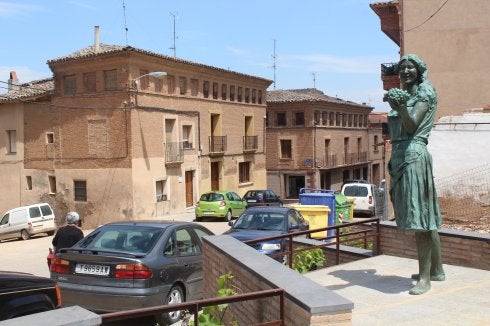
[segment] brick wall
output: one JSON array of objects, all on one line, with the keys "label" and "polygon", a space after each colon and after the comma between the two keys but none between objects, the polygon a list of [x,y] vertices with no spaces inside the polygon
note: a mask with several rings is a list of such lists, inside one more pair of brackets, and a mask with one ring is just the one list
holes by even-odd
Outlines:
[{"label": "brick wall", "polygon": [[[243,293],[278,288],[285,289],[285,300],[284,304],[285,318],[285,325],[351,325],[351,319],[353,303],[329,290],[306,278],[295,271],[291,270],[274,260],[258,252],[254,249],[229,236],[217,236],[204,239],[204,293],[206,298],[211,298],[216,296],[218,276],[230,272],[234,275],[233,283],[239,293]],[[249,325],[279,319],[279,297],[273,297],[264,299],[231,304],[228,308],[227,314],[229,319],[233,315],[240,325]]]},{"label": "brick wall", "polygon": [[[487,270],[490,270],[490,235],[488,234],[442,229],[439,232],[441,240],[442,254],[443,263],[447,264]],[[394,222],[381,222],[381,254],[417,259],[417,253],[415,245],[415,237],[413,231],[401,231],[397,229]]]}]

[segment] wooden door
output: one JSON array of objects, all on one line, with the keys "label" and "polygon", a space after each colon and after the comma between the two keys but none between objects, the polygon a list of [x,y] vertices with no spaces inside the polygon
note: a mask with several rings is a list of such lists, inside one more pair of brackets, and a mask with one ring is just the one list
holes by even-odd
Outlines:
[{"label": "wooden door", "polygon": [[186,171],[185,174],[185,181],[186,201],[186,207],[191,207],[193,204],[193,171]]},{"label": "wooden door", "polygon": [[220,167],[219,162],[211,162],[211,190],[219,190],[219,173]]}]

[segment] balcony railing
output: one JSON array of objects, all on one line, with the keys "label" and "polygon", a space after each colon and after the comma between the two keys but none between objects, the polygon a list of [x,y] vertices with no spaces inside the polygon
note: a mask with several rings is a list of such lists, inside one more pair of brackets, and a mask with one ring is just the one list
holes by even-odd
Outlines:
[{"label": "balcony railing", "polygon": [[244,151],[256,151],[258,148],[258,136],[244,136],[243,139],[243,147]]},{"label": "balcony railing", "polygon": [[171,142],[169,143],[165,143],[165,163],[168,164],[179,164],[184,162],[183,142]]},{"label": "balcony railing", "polygon": [[227,136],[210,136],[209,139],[209,152],[212,154],[222,154],[226,151],[227,147]]},{"label": "balcony railing", "polygon": [[344,157],[344,163],[345,165],[349,165],[354,164],[367,162],[367,152],[356,152],[354,153],[346,153]]},{"label": "balcony railing", "polygon": [[399,88],[400,86],[400,81],[397,73],[396,72],[396,63],[383,63],[385,64],[381,64],[381,77],[383,84],[383,88],[384,90],[388,90],[392,88]]},{"label": "balcony railing", "polygon": [[324,168],[332,168],[338,166],[337,161],[337,155],[335,154],[331,155],[326,155],[324,158],[322,166]]}]

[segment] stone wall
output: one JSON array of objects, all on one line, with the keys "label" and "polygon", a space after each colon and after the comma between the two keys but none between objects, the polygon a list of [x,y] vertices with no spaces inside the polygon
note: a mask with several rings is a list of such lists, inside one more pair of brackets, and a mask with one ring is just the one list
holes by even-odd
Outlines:
[{"label": "stone wall", "polygon": [[[273,259],[258,252],[254,249],[229,236],[223,235],[205,238],[203,247],[204,259],[204,294],[206,298],[216,297],[218,277],[229,272],[234,276],[233,283],[239,293],[244,293],[279,288],[284,289],[285,293],[284,307],[285,315],[285,325],[351,325],[353,303],[279,263]],[[264,299],[231,304],[227,312],[228,318],[235,317],[240,325],[248,325],[266,322],[279,319],[279,297],[273,297]]]},{"label": "stone wall", "polygon": [[[490,270],[490,234],[467,232],[445,229],[441,229],[439,232],[441,240],[442,254],[443,263],[447,264],[481,269]],[[397,230],[395,222],[381,222],[381,254],[417,259],[417,255],[414,232]]]}]

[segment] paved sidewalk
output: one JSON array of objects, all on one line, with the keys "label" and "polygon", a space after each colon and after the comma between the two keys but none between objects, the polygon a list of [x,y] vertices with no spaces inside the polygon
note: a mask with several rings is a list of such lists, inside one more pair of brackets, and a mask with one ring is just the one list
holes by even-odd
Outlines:
[{"label": "paved sidewalk", "polygon": [[407,293],[414,283],[410,278],[411,274],[418,271],[417,260],[383,255],[307,273],[305,276],[355,303],[352,318],[353,325],[445,325],[488,325],[490,320],[490,271],[482,270],[451,265],[444,265],[447,280],[443,282],[432,282],[432,289],[423,295],[415,296]]}]

